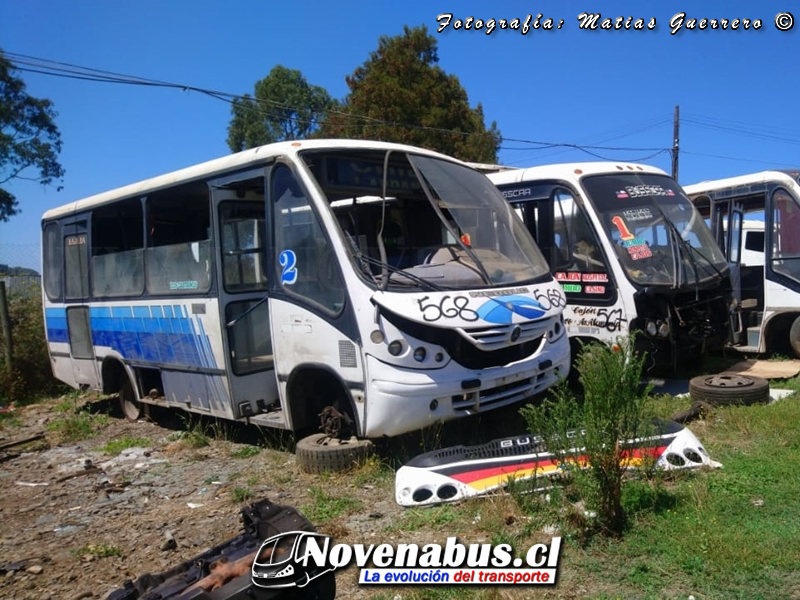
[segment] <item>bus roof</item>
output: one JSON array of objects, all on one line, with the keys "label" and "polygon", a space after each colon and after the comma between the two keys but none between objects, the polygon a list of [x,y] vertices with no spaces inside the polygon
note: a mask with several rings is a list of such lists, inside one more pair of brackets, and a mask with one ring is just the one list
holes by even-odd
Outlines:
[{"label": "bus roof", "polygon": [[667,175],[664,171],[652,166],[612,161],[598,161],[592,162],[561,163],[537,166],[488,174],[493,183],[500,185],[534,180],[557,179],[578,182],[583,176],[624,172],[635,172]]},{"label": "bus roof", "polygon": [[684,190],[688,196],[726,189],[766,183],[772,181],[786,183],[800,183],[800,170],[768,170],[760,172],[716,180],[708,180],[693,184],[684,186]]},{"label": "bus roof", "polygon": [[45,212],[42,217],[43,221],[78,212],[118,200],[139,196],[176,185],[225,173],[239,168],[243,169],[282,155],[293,155],[299,151],[312,149],[393,149],[447,159],[460,164],[468,164],[454,158],[432,151],[412,146],[387,142],[335,139],[322,139],[318,140],[300,140],[281,142],[265,145],[208,161],[84,198],[56,207]]}]

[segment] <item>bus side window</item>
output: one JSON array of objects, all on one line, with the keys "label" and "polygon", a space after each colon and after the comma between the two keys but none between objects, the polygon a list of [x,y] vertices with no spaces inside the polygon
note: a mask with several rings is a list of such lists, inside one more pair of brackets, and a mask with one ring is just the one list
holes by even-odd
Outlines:
[{"label": "bus side window", "polygon": [[141,199],[135,198],[95,209],[92,215],[92,244],[91,255],[92,289],[94,297],[108,297],[132,295],[141,295],[144,290],[144,254],[142,226],[143,220]]},{"label": "bus side window", "polygon": [[286,291],[303,296],[332,312],[339,312],[344,304],[345,293],[343,280],[336,256],[327,239],[308,198],[288,166],[279,163],[273,170],[271,180],[271,196],[274,209],[275,248],[277,258],[278,280]]},{"label": "bus side window", "polygon": [[210,206],[208,188],[205,182],[195,182],[171,189],[167,192],[155,193],[147,199],[147,243],[145,270],[147,290],[152,294],[179,294],[208,292],[211,286]]},{"label": "bus side window", "polygon": [[557,189],[553,195],[554,205],[554,245],[558,258],[557,268],[585,272],[605,272],[607,269],[595,235],[592,230],[584,211],[569,191],[562,189]]}]

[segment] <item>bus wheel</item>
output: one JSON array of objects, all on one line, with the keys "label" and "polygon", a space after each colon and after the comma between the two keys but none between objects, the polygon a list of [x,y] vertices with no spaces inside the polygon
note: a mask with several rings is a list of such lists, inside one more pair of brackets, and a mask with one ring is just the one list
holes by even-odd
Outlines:
[{"label": "bus wheel", "polygon": [[142,406],[128,377],[124,377],[119,393],[119,400],[120,408],[125,418],[132,421],[136,421],[142,414]]},{"label": "bus wheel", "polygon": [[756,403],[769,403],[769,382],[765,379],[733,372],[724,372],[716,375],[700,376],[691,379],[689,383],[690,396],[693,401],[703,401],[713,406],[719,406],[735,404],[749,405]]},{"label": "bus wheel", "polygon": [[794,354],[798,358],[800,358],[800,316],[794,320],[794,321],[790,329],[789,336],[790,344]]},{"label": "bus wheel", "polygon": [[317,433],[301,439],[296,444],[296,456],[297,462],[303,472],[315,474],[327,472],[341,472],[349,470],[364,462],[371,453],[373,446],[372,441],[353,437],[346,439],[340,439],[331,437],[323,433]]}]

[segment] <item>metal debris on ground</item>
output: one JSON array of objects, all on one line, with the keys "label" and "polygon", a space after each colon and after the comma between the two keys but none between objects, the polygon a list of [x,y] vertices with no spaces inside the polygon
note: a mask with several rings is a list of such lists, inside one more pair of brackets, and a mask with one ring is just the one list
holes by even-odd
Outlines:
[{"label": "metal debris on ground", "polygon": [[[127,580],[122,588],[111,592],[105,600],[181,600],[190,598],[194,600],[255,600],[301,598],[323,600],[332,600],[335,596],[335,581],[332,573],[302,588],[267,589],[256,586],[252,583],[251,569],[255,558],[263,541],[280,533],[299,531],[315,532],[315,528],[306,517],[290,506],[275,504],[267,499],[263,499],[242,509],[243,533],[217,546],[162,573],[141,575],[134,581]],[[168,529],[161,550],[168,551],[177,547],[177,543]]]}]

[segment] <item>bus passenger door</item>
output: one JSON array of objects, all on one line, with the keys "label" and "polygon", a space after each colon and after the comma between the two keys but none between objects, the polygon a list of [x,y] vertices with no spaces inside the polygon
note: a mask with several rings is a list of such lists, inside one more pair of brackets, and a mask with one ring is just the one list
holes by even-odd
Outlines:
[{"label": "bus passenger door", "polygon": [[233,415],[237,418],[260,415],[259,421],[267,420],[269,425],[282,428],[286,426],[284,414],[281,410],[274,366],[272,336],[270,326],[267,259],[271,256],[268,223],[265,208],[265,184],[264,169],[210,181],[217,254],[219,313]]},{"label": "bus passenger door", "polygon": [[98,389],[100,385],[91,328],[90,309],[88,305],[90,294],[89,269],[89,243],[86,218],[65,224],[62,230],[64,266],[64,296],[66,307],[66,317],[70,358],[74,380],[77,386]]},{"label": "bus passenger door", "polygon": [[736,301],[738,307],[736,313],[731,315],[731,333],[733,343],[738,345],[746,342],[745,337],[747,325],[747,309],[752,307],[742,305],[742,277],[741,250],[743,219],[743,212],[742,205],[731,199],[711,201],[711,218],[710,227],[716,241],[726,257],[729,266],[733,297]]},{"label": "bus passenger door", "polygon": [[742,302],[741,259],[741,255],[743,231],[743,208],[741,204],[737,202],[732,202],[727,221],[727,229],[726,242],[727,258],[730,270],[733,294],[738,302]]}]

